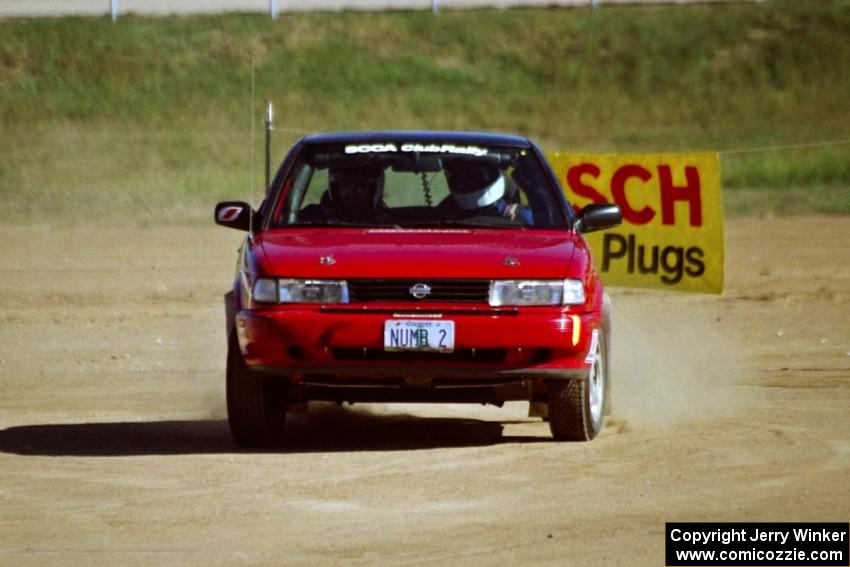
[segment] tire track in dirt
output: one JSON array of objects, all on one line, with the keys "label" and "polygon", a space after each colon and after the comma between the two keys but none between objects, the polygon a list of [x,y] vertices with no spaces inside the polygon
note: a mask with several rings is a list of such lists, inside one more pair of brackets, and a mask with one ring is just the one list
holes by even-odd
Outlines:
[{"label": "tire track in dirt", "polygon": [[[11,267],[0,280],[0,564],[80,563],[146,565],[153,561],[172,564],[403,563],[463,562],[468,564],[561,563],[658,565],[662,558],[664,521],[847,521],[850,494],[845,475],[850,468],[850,327],[850,252],[847,245],[811,246],[812,242],[850,243],[847,218],[735,219],[727,225],[727,293],[722,297],[614,290],[614,415],[597,440],[587,444],[551,443],[546,423],[528,418],[523,403],[503,407],[421,405],[325,407],[292,416],[288,450],[240,453],[230,444],[223,408],[224,335],[221,297],[229,281],[240,235],[212,228],[135,229],[0,227],[2,265]],[[811,229],[803,241],[797,228],[801,222]]]}]

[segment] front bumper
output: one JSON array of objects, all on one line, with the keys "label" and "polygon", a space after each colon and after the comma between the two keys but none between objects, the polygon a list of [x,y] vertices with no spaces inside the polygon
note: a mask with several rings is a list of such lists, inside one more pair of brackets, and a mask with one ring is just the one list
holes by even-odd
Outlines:
[{"label": "front bumper", "polygon": [[[406,384],[419,382],[448,388],[455,384],[467,387],[490,380],[514,383],[527,380],[580,379],[585,378],[590,365],[586,360],[594,331],[600,324],[599,313],[572,313],[561,307],[501,308],[429,305],[427,310],[407,305],[365,306],[278,306],[262,311],[239,310],[234,322],[242,353],[247,365],[259,371],[286,376],[293,383],[314,384],[332,377],[340,379],[327,386],[338,387],[359,384],[358,379],[383,380],[390,386],[392,379],[403,379]],[[399,319],[452,320],[455,325],[455,351],[451,353],[386,353],[383,343],[385,321]]]}]

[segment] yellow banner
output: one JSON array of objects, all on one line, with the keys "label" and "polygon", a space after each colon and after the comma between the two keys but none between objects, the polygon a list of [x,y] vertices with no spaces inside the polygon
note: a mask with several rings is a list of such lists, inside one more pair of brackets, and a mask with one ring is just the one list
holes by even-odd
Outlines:
[{"label": "yellow banner", "polygon": [[623,212],[623,224],[617,228],[588,234],[586,238],[592,249],[597,270],[606,284],[617,286],[669,289],[721,294],[723,287],[724,252],[723,221],[719,159],[714,153],[630,155],[626,154],[586,155],[555,152],[547,155],[570,202],[577,210],[590,203],[617,203]]}]

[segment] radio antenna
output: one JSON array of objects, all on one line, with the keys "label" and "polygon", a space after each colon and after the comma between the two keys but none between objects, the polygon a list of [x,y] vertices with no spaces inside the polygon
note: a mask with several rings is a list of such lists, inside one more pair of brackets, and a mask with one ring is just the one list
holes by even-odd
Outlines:
[{"label": "radio antenna", "polygon": [[253,53],[251,59],[251,98],[250,111],[251,115],[250,132],[250,172],[249,219],[249,235],[253,236],[253,213],[255,186],[255,150],[254,148],[255,142],[255,67]]},{"label": "radio antenna", "polygon": [[270,184],[271,166],[271,136],[273,128],[273,106],[271,101],[267,101],[265,117],[265,189],[267,192]]}]

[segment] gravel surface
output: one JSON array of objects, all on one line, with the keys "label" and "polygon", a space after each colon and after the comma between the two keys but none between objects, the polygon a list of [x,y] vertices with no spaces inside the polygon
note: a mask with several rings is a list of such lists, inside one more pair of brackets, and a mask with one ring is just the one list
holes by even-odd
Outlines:
[{"label": "gravel surface", "polygon": [[0,565],[122,565],[435,564],[662,565],[666,521],[847,521],[850,501],[850,225],[847,218],[735,219],[727,223],[727,290],[722,297],[614,289],[613,415],[598,439],[586,444],[553,443],[546,423],[526,417],[527,404],[508,404],[503,408],[457,405],[314,406],[290,419],[286,450],[243,453],[231,444],[224,415],[224,324],[221,298],[230,280],[240,233],[219,228],[93,228],[1,227],[0,330]]}]

